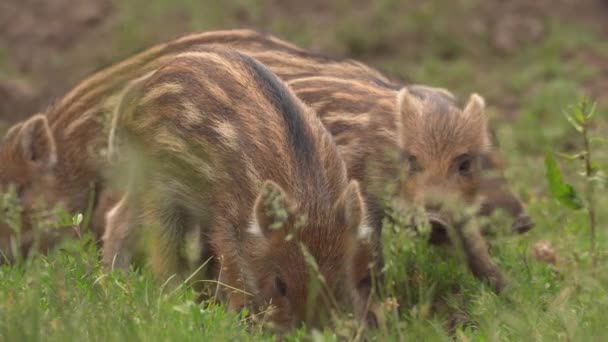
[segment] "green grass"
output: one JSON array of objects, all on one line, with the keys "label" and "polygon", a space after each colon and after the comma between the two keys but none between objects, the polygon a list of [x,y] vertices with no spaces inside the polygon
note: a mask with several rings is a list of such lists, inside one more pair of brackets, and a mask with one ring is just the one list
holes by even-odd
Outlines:
[{"label": "green grass", "polygon": [[[597,76],[597,66],[587,64],[579,53],[591,53],[608,58],[608,43],[580,22],[566,24],[547,17],[544,38],[539,42],[527,44],[507,55],[498,54],[489,46],[487,34],[463,29],[477,1],[457,1],[452,9],[439,1],[429,1],[419,6],[402,5],[400,1],[386,0],[353,8],[350,2],[340,1],[324,4],[324,15],[313,24],[305,19],[317,13],[309,9],[287,13],[267,1],[222,3],[209,1],[115,1],[117,23],[113,29],[112,54],[122,57],[140,48],[185,31],[248,26],[263,28],[304,46],[312,46],[327,52],[355,56],[396,76],[431,85],[446,87],[462,97],[475,90],[486,97],[508,166],[506,173],[515,192],[521,196],[537,226],[523,237],[498,234],[491,242],[494,259],[510,278],[510,287],[497,297],[487,285],[474,279],[455,250],[434,248],[397,226],[385,230],[386,282],[380,290],[383,302],[389,297],[394,304],[383,304],[386,325],[364,334],[369,340],[494,341],[602,341],[608,334],[606,314],[608,310],[608,210],[607,189],[597,189],[600,262],[594,273],[590,265],[588,224],[586,214],[565,209],[549,196],[542,159],[547,146],[557,151],[580,151],[581,141],[561,113],[584,93],[587,82]],[[187,286],[171,293],[156,285],[147,271],[103,273],[95,245],[86,237],[76,241],[68,241],[47,256],[37,256],[19,265],[0,266],[0,341],[131,340],[159,341],[176,340],[272,340],[274,336],[240,314],[227,312],[223,306],[211,303],[193,304],[194,293]],[[340,340],[353,335],[357,329],[345,321],[335,331],[311,332],[297,330],[284,337],[290,340]],[[555,266],[536,261],[532,249],[538,240],[551,241],[559,260]],[[594,135],[608,133],[608,101],[600,97]],[[580,164],[559,160],[566,179],[580,189],[583,181],[577,174]],[[598,143],[595,158],[606,168],[608,149]],[[506,223],[496,219],[497,231],[506,231]],[[0,68],[10,63],[0,54]]]},{"label": "green grass", "polygon": [[[395,340],[404,337],[415,340],[448,340],[450,327],[462,339],[484,340],[598,340],[607,333],[604,314],[608,308],[608,272],[605,254],[595,276],[590,271],[585,216],[566,212],[547,198],[532,203],[530,210],[539,226],[527,236],[500,236],[494,240],[492,251],[495,259],[508,275],[511,285],[502,295],[496,296],[489,286],[474,279],[453,250],[431,247],[404,229],[387,226],[385,253],[387,257],[386,283],[380,290],[384,298],[391,298],[398,303],[398,310],[384,305],[386,324],[377,330],[365,333],[372,340]],[[197,340],[204,339],[227,340],[272,339],[271,333],[257,324],[252,324],[242,315],[227,312],[221,305],[205,302],[199,306],[193,302],[194,292],[187,287],[169,291],[155,283],[147,271],[137,271],[104,273],[100,266],[98,252],[93,242],[86,236],[80,240],[67,242],[48,256],[37,256],[19,265],[0,266],[0,340],[12,341],[63,340]],[[552,241],[560,260],[557,267],[535,261],[530,252],[535,241],[542,238]],[[313,332],[314,337],[323,340],[337,340],[354,334],[355,328],[347,324],[336,331]],[[287,337],[296,340],[306,337],[306,333],[300,329]],[[606,246],[607,236],[603,231],[599,246]],[[449,327],[456,316],[461,323]],[[606,214],[602,213],[600,222],[606,222]],[[607,205],[605,198],[599,204]],[[496,225],[507,224],[498,220]]]},{"label": "green grass", "polygon": [[65,246],[49,257],[38,257],[22,265],[10,267],[4,266],[0,271],[2,282],[0,296],[0,339],[8,341],[65,340],[96,340],[100,341],[123,340],[194,340],[217,338],[222,340],[256,338],[255,331],[245,329],[244,318],[237,314],[229,313],[217,305],[210,304],[200,307],[192,302],[193,293],[187,289],[166,293],[153,282],[148,274],[134,273],[122,274],[118,272],[109,274],[101,271],[96,250],[88,238]]}]

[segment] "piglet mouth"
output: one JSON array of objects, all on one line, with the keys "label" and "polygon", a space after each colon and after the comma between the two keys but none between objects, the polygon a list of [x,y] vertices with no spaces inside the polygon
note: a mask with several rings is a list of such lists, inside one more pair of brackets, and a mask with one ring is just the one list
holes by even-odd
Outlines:
[{"label": "piglet mouth", "polygon": [[432,244],[437,245],[449,243],[448,230],[448,223],[443,216],[436,212],[432,211],[427,211],[426,216],[430,226],[431,230],[429,238],[429,242]]},{"label": "piglet mouth", "polygon": [[448,223],[439,213],[431,211],[427,211],[426,214],[429,223],[433,231],[437,230],[441,230],[445,231],[448,227]]}]

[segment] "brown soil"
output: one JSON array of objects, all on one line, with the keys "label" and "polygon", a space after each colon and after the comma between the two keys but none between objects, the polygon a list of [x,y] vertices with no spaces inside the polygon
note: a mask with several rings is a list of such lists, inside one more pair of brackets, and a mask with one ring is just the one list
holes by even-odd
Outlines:
[{"label": "brown soil", "polygon": [[[0,5],[0,62],[8,72],[0,75],[0,122],[12,123],[43,109],[86,75],[116,60],[117,56],[125,56],[122,52],[109,51],[106,45],[119,15],[113,8],[111,0],[56,0],[50,1],[28,0],[1,0]],[[480,2],[465,18],[457,19],[466,24],[464,30],[486,32],[497,55],[511,54],[525,44],[533,43],[543,38],[547,29],[544,25],[547,17],[555,17],[589,26],[608,38],[608,0],[539,0],[535,1],[521,0],[509,1],[492,0]],[[272,30],[272,20],[278,16],[294,18],[286,22],[296,25],[313,19],[322,27],[331,27],[333,19],[345,13],[332,13],[332,7],[326,6],[324,1],[314,0],[305,2],[290,0],[286,1],[270,1],[264,4],[258,18],[238,20],[244,13],[233,13],[238,22],[242,22],[244,26],[254,26],[267,30]],[[367,47],[367,51],[350,50],[348,44],[340,52],[362,58],[367,62],[382,61],[401,53],[400,43],[407,39],[409,49],[416,48],[416,44],[423,44],[407,34],[398,32],[386,42]],[[584,59],[597,68],[599,77],[592,78],[585,86],[592,95],[597,96],[608,93],[608,59],[582,52]],[[167,15],[166,22],[156,35],[164,38],[183,32],[186,12],[179,15]],[[352,4],[354,17],[366,16],[365,11],[356,8],[370,8],[370,1],[358,0]],[[323,45],[323,36],[310,42],[313,47]],[[420,6],[420,1],[412,1],[404,7]],[[142,48],[149,42],[142,42],[142,46],[133,49]]]},{"label": "brown soil", "polygon": [[[86,38],[88,33],[95,31],[111,14],[110,0],[81,0],[77,1],[63,0],[44,1],[32,0],[2,0],[0,4],[0,49],[6,52],[6,60],[13,74],[31,75],[30,79],[16,78],[0,75],[0,96],[3,100],[0,104],[0,119],[7,121],[16,121],[43,109],[53,97],[60,96],[74,80],[72,71],[82,68],[77,64],[73,70],[74,61],[63,59],[66,52],[81,44],[87,44]],[[94,63],[96,59],[93,54],[87,63]]]}]

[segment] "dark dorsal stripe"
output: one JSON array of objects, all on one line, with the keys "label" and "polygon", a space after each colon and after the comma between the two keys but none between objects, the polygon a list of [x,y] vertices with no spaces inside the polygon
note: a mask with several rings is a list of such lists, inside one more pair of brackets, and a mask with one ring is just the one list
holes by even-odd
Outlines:
[{"label": "dark dorsal stripe", "polygon": [[290,142],[296,156],[296,160],[300,161],[307,168],[314,168],[315,160],[315,141],[309,128],[303,118],[302,107],[296,102],[285,84],[279,80],[277,76],[259,62],[253,58],[239,53],[244,64],[251,69],[253,77],[262,92],[274,108],[276,112],[282,116]]}]

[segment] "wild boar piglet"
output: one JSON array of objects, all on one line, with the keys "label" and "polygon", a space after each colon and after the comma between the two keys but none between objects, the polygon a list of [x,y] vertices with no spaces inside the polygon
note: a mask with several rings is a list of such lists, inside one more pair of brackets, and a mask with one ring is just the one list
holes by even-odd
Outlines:
[{"label": "wild boar piglet", "polygon": [[367,255],[371,255],[365,205],[357,182],[348,180],[346,170],[331,136],[311,110],[303,105],[285,84],[255,59],[231,50],[217,48],[202,52],[186,52],[171,59],[157,70],[133,82],[125,91],[115,114],[110,143],[111,154],[130,170],[126,195],[113,210],[104,238],[104,259],[106,263],[127,262],[120,254],[129,252],[129,240],[139,231],[151,230],[152,269],[162,282],[174,274],[187,275],[187,261],[183,252],[188,229],[200,227],[200,255],[215,255],[221,283],[227,285],[225,293],[231,310],[249,306],[257,310],[272,305],[271,318],[280,326],[285,327],[305,322],[312,326],[326,322],[334,310],[346,310],[362,318],[366,315],[369,274]]}]

